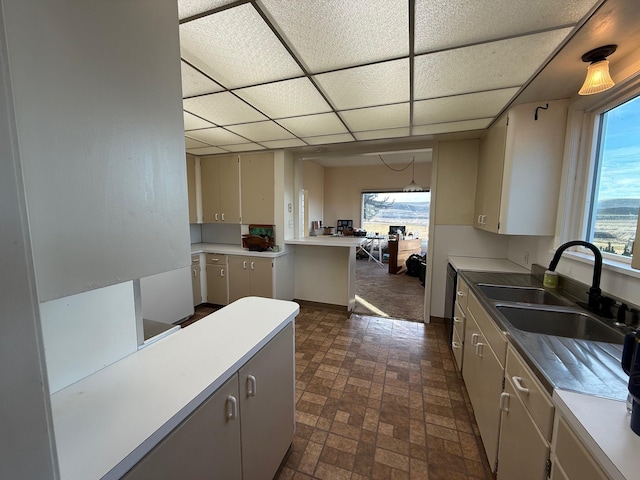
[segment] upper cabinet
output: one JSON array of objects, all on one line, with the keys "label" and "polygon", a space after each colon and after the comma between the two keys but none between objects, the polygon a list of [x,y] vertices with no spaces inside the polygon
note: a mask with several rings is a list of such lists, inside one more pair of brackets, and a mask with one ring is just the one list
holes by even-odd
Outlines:
[{"label": "upper cabinet", "polygon": [[189,223],[192,224],[197,223],[197,208],[196,185],[196,162],[195,157],[187,156],[186,160],[187,176],[188,205],[189,215]]},{"label": "upper cabinet", "polygon": [[241,155],[241,193],[242,219],[244,224],[275,224],[274,213],[275,178],[274,171],[274,153],[262,153]]},{"label": "upper cabinet", "polygon": [[475,215],[475,227],[494,233],[520,235],[554,235],[564,147],[568,99],[515,106],[492,127],[481,141],[476,192]]},{"label": "upper cabinet", "polygon": [[240,189],[239,158],[236,154],[231,156],[206,157],[200,158],[203,223],[220,223],[241,224],[240,205]]}]

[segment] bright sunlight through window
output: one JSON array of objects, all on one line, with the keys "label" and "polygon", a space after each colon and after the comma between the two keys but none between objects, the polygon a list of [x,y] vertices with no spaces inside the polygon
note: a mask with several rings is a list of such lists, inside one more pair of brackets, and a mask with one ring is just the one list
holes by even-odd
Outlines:
[{"label": "bright sunlight through window", "polygon": [[373,193],[363,193],[362,202],[363,228],[369,233],[378,233],[382,235],[388,235],[390,226],[404,226],[406,236],[410,234],[414,238],[421,238],[425,246],[427,241],[429,225],[430,192],[426,191],[419,192],[395,192]]}]

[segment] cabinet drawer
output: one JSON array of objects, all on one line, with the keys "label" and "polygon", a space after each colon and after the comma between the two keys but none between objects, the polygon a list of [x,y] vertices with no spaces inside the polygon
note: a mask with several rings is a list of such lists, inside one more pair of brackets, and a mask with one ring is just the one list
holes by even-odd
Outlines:
[{"label": "cabinet drawer", "polygon": [[218,265],[226,265],[227,263],[227,255],[223,255],[212,253],[207,253],[206,256],[206,262],[207,264]]},{"label": "cabinet drawer", "polygon": [[559,417],[555,443],[555,450],[556,460],[563,469],[566,476],[569,480],[581,480],[585,479],[596,480],[607,480],[607,476],[586,449],[580,440],[567,423],[563,417]]},{"label": "cabinet drawer", "polygon": [[457,277],[456,292],[456,302],[461,308],[463,312],[466,311],[467,305],[468,304],[469,288],[466,282],[459,276]]},{"label": "cabinet drawer", "polygon": [[458,370],[461,371],[463,364],[463,342],[457,331],[455,328],[453,332],[452,345],[451,344],[452,350]]},{"label": "cabinet drawer", "polygon": [[[509,346],[507,351],[506,370],[505,376],[516,386],[517,393],[541,432],[547,441],[550,441],[553,428],[553,423],[554,407],[549,395],[543,388],[530,370],[524,363],[513,347]],[[523,387],[528,392],[523,391],[520,387]]]},{"label": "cabinet drawer", "polygon": [[463,313],[458,304],[456,303],[454,310],[453,327],[454,334],[457,334],[462,344],[465,337],[465,333],[466,317]]},{"label": "cabinet drawer", "polygon": [[507,341],[503,332],[498,328],[493,320],[479,303],[474,294],[470,292],[468,296],[468,311],[472,313],[482,333],[494,352],[497,358],[503,366],[505,365]]}]

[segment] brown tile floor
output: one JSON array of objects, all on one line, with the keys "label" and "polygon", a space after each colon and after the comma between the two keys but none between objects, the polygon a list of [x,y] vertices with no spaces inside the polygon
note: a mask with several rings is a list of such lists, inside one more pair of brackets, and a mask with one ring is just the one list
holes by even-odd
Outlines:
[{"label": "brown tile floor", "polygon": [[281,480],[320,479],[430,479],[492,479],[488,463],[482,447],[464,384],[454,365],[443,326],[357,315],[349,317],[344,313],[303,307],[296,321],[296,372],[297,428],[292,450],[277,479]]}]

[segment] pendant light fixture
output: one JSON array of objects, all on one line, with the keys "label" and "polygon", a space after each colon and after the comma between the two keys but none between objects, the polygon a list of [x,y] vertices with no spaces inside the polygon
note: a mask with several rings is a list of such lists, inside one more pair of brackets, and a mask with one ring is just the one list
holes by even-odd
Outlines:
[{"label": "pendant light fixture", "polygon": [[423,191],[422,187],[415,183],[414,177],[415,169],[415,157],[414,157],[411,162],[412,166],[412,180],[410,184],[409,184],[403,188],[403,192],[412,192]]},{"label": "pendant light fixture", "polygon": [[592,50],[586,53],[582,57],[582,61],[591,63],[587,69],[587,76],[581,88],[578,93],[580,95],[591,95],[605,91],[616,85],[609,74],[609,62],[605,59],[616,51],[617,45],[606,45]]}]

